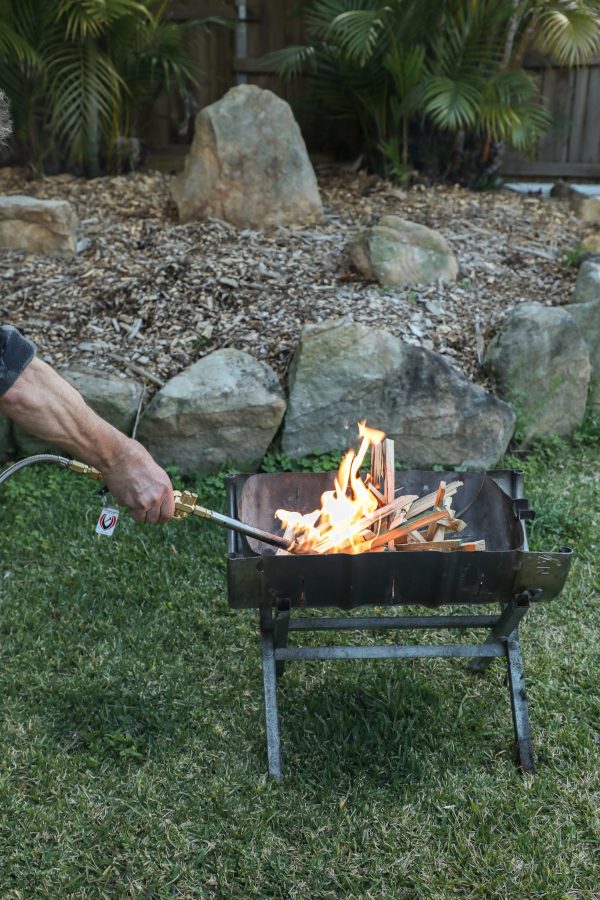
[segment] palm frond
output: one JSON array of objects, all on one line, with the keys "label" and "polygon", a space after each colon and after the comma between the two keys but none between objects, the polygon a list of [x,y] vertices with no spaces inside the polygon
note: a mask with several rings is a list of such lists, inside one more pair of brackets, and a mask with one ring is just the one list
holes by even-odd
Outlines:
[{"label": "palm frond", "polygon": [[460,129],[471,129],[476,128],[481,94],[479,87],[468,81],[454,80],[446,76],[432,76],[424,89],[424,110],[439,129],[443,131],[456,131]]},{"label": "palm frond", "polygon": [[562,3],[560,8],[546,10],[540,14],[539,23],[536,35],[536,45],[541,51],[549,54],[559,62],[568,65],[582,65],[600,50],[600,12],[590,4]]},{"label": "palm frond", "polygon": [[300,76],[308,69],[314,71],[316,66],[317,52],[317,48],[310,46],[291,46],[267,54],[262,58],[261,62],[268,66],[272,66],[280,78],[289,79]]}]

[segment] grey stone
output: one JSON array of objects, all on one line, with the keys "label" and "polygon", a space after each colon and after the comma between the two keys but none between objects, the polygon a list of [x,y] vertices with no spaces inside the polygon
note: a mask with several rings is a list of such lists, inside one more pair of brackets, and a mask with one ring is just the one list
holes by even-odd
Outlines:
[{"label": "grey stone", "polygon": [[[58,369],[59,374],[81,394],[88,405],[100,416],[125,434],[131,433],[143,389],[141,385],[131,379],[123,379],[101,370],[76,364]],[[31,454],[51,449],[49,444],[29,434],[21,428],[15,426],[14,430],[16,446],[24,453]]]},{"label": "grey stone", "polygon": [[600,404],[600,293],[596,299],[586,303],[578,303],[563,307],[568,312],[572,315],[578,326],[580,333],[588,348],[591,366],[591,401],[595,404]]},{"label": "grey stone", "polygon": [[242,228],[261,228],[274,225],[304,224],[317,221],[322,217],[323,211],[315,174],[309,159],[301,133],[288,104],[271,92],[252,85],[241,85],[230,90],[222,99],[200,111],[196,118],[194,139],[185,163],[184,172],[174,180],[172,191],[182,223],[213,216],[220,218]]},{"label": "grey stone", "polygon": [[600,224],[600,197],[587,195],[573,188],[570,198],[570,204],[572,209],[581,221],[590,224]]},{"label": "grey stone", "polygon": [[518,429],[526,444],[543,435],[569,435],[584,417],[591,371],[589,353],[573,317],[564,309],[532,302],[515,306],[487,349],[484,362],[497,380],[500,396],[509,401],[518,414]]},{"label": "grey stone", "polygon": [[581,303],[585,303],[600,299],[600,261],[588,259],[582,262],[571,300],[572,304]]},{"label": "grey stone", "polygon": [[0,248],[10,250],[21,250],[33,253],[66,255],[75,254],[78,228],[78,219],[72,206],[68,201],[43,200],[25,196],[0,196]]},{"label": "grey stone", "polygon": [[153,398],[140,421],[139,438],[161,465],[174,465],[185,471],[215,472],[227,462],[239,467],[255,468],[262,458],[279,427],[285,411],[285,401],[276,374],[265,364],[236,349],[224,349],[211,353],[171,379]]},{"label": "grey stone", "polygon": [[356,423],[365,417],[372,427],[383,429],[396,443],[396,456],[405,464],[425,467],[435,464],[486,467],[496,462],[504,453],[513,432],[515,417],[509,406],[469,381],[436,353],[404,342],[381,330],[342,320],[304,327],[290,372],[290,394],[282,441],[284,452],[295,458],[314,451],[340,450],[356,443]]},{"label": "grey stone", "polygon": [[367,278],[388,286],[403,286],[432,283],[439,280],[455,281],[458,273],[458,265],[455,257],[445,239],[441,234],[424,226],[392,215],[382,217],[378,224],[365,231],[349,244],[348,249],[352,264]]}]

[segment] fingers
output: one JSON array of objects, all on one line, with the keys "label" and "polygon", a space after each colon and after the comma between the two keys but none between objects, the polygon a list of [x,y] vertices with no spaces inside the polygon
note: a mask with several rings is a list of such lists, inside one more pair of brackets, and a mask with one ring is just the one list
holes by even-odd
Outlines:
[{"label": "fingers", "polygon": [[133,520],[137,522],[143,522],[153,525],[166,523],[173,517],[175,510],[173,491],[170,486],[151,504],[141,507],[130,509],[130,515]]},{"label": "fingers", "polygon": [[160,515],[158,521],[162,524],[170,520],[173,516],[175,512],[175,504],[173,491],[170,486],[165,492],[160,508]]}]

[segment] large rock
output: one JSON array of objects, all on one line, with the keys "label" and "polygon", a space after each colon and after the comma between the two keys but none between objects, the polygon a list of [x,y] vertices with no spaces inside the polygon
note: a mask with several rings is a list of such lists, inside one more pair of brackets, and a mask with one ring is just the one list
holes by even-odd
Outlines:
[{"label": "large rock", "polygon": [[[79,391],[88,405],[104,419],[124,433],[131,433],[143,389],[141,385],[130,379],[124,379],[106,372],[81,365],[74,365],[58,369],[63,378]],[[15,441],[19,449],[26,454],[33,454],[48,449],[48,443],[39,440],[15,425],[14,431]]]},{"label": "large rock", "polygon": [[573,188],[570,198],[570,204],[572,209],[582,222],[592,224],[600,224],[600,197],[588,195]]},{"label": "large rock", "polygon": [[572,298],[572,303],[585,303],[600,299],[600,261],[588,259],[583,261],[579,271]]},{"label": "large rock", "polygon": [[405,220],[397,216],[389,215],[382,218],[378,224],[367,230],[350,243],[348,249],[352,264],[367,278],[388,286],[405,286],[413,284],[426,284],[440,280],[455,281],[458,273],[458,265],[455,257],[443,236],[437,232],[417,223]]},{"label": "large rock", "polygon": [[596,299],[586,303],[576,303],[562,308],[570,313],[576,322],[582,337],[586,344],[589,352],[591,367],[591,399],[593,403],[600,404],[600,292]]},{"label": "large rock", "polygon": [[405,464],[425,467],[435,464],[486,467],[495,463],[504,453],[513,432],[515,417],[509,406],[470,382],[436,353],[411,345],[377,329],[343,320],[304,328],[290,373],[290,396],[283,434],[283,451],[294,458],[315,451],[340,450],[356,442],[356,422],[366,417],[368,425],[382,429],[395,440],[397,457]]},{"label": "large rock", "polygon": [[15,195],[0,197],[0,248],[10,250],[20,250],[35,253],[67,255],[75,253],[78,227],[78,220],[74,210],[68,201],[44,200]]},{"label": "large rock", "polygon": [[583,251],[591,254],[600,255],[600,233],[592,233],[583,240],[581,246]]},{"label": "large rock", "polygon": [[273,225],[302,224],[319,220],[323,211],[315,175],[301,133],[288,104],[271,92],[252,85],[242,85],[232,89],[219,101],[200,111],[196,118],[194,139],[182,174],[175,179],[172,190],[181,222],[215,216],[240,227],[260,228]]},{"label": "large rock", "polygon": [[591,371],[589,353],[573,317],[565,309],[532,302],[515,306],[500,330],[490,344],[485,356],[485,363],[497,380],[500,395],[509,401],[518,414],[518,428],[524,441],[528,443],[537,437],[552,434],[568,436],[584,417]]},{"label": "large rock", "polygon": [[175,465],[183,471],[215,472],[227,462],[239,467],[254,468],[261,460],[279,427],[285,411],[285,401],[276,374],[265,364],[236,349],[224,349],[213,352],[174,377],[156,394],[142,417],[138,436],[161,465]]}]

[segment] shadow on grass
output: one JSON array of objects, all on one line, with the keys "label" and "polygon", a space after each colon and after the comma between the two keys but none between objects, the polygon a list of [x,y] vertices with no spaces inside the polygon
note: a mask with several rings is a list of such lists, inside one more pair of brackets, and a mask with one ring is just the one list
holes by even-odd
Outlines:
[{"label": "shadow on grass", "polygon": [[[426,782],[439,770],[467,771],[473,767],[488,768],[499,755],[512,766],[512,733],[509,697],[497,674],[471,675],[451,664],[429,675],[426,668],[404,663],[396,668],[361,663],[356,672],[326,669],[320,679],[299,673],[286,673],[279,683],[279,706],[284,778],[298,776],[325,780],[361,777],[381,784],[396,781]],[[266,762],[264,730],[254,735],[253,745]]]}]

